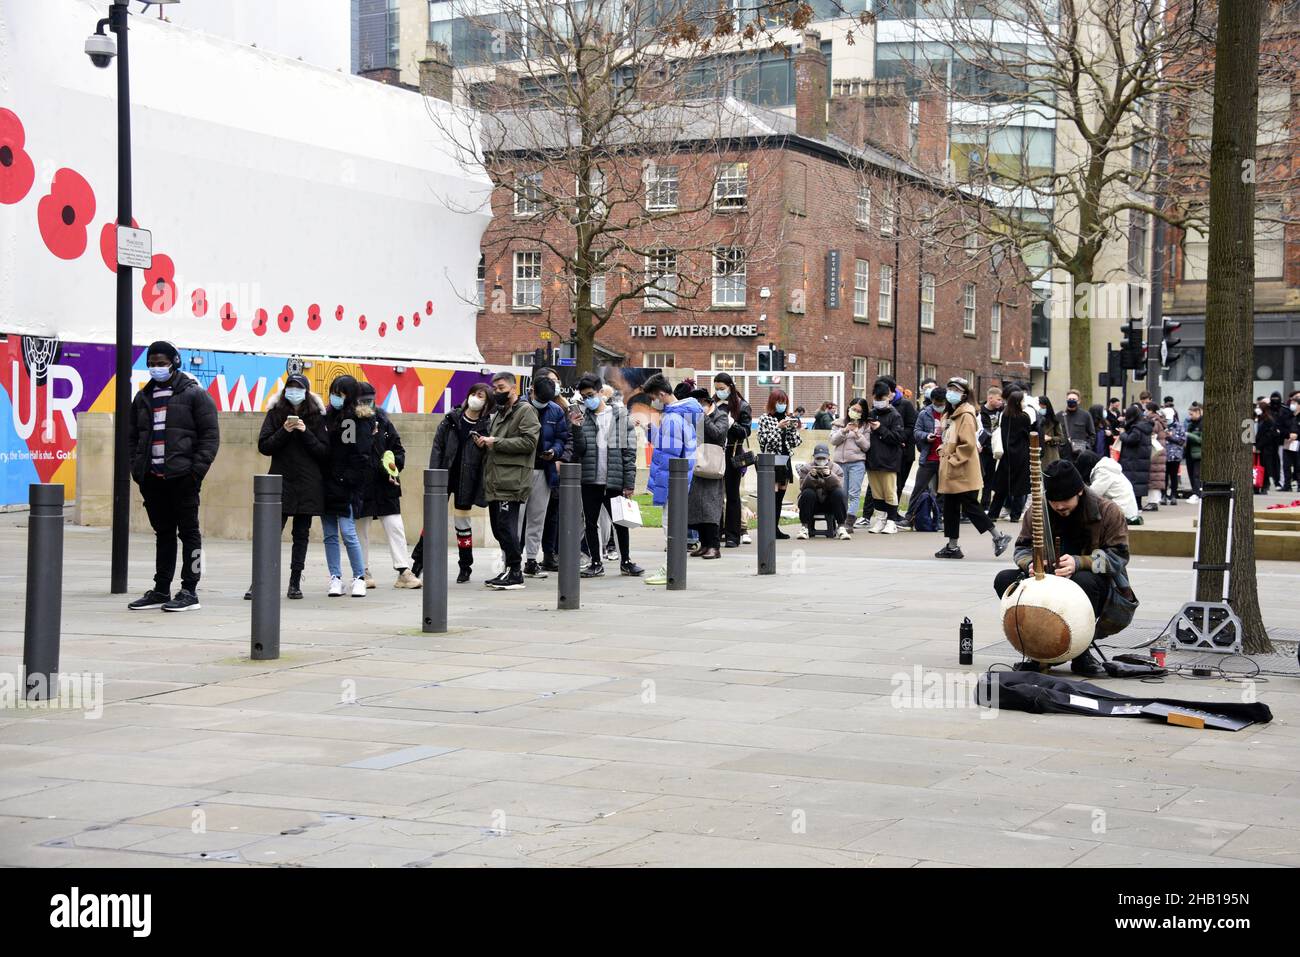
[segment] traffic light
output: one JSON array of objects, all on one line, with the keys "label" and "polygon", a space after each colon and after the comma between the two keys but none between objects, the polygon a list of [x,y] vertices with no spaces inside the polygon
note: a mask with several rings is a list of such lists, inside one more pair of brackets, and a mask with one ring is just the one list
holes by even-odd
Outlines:
[{"label": "traffic light", "polygon": [[1160,349],[1161,367],[1166,368],[1174,362],[1180,353],[1175,348],[1182,340],[1172,335],[1181,328],[1182,322],[1164,318],[1162,322],[1162,338]]},{"label": "traffic light", "polygon": [[1142,321],[1138,319],[1131,319],[1125,327],[1125,338],[1120,351],[1122,368],[1134,370],[1145,369],[1146,363],[1144,356],[1145,347]]},{"label": "traffic light", "polygon": [[1147,377],[1148,365],[1148,347],[1144,345],[1141,348],[1139,355],[1140,362],[1137,366],[1133,367],[1133,376],[1135,380],[1142,380]]},{"label": "traffic light", "polygon": [[785,351],[769,345],[760,347],[757,352],[757,367],[759,372],[780,372],[785,370]]}]

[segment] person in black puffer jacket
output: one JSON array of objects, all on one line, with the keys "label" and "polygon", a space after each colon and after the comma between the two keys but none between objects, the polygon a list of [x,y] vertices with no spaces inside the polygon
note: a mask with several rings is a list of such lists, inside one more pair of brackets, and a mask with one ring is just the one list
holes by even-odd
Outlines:
[{"label": "person in black puffer jacket", "polygon": [[[872,406],[869,412],[870,446],[867,453],[867,470],[869,493],[862,510],[868,533],[894,534],[899,530],[897,524],[901,519],[898,510],[898,477],[905,454],[904,416],[893,399],[895,389],[887,379],[880,379],[874,385]],[[874,512],[878,507],[884,513],[878,522],[874,520]],[[912,411],[913,425],[915,422],[915,407],[901,399]]]},{"label": "person in black puffer jacket", "polygon": [[1121,449],[1119,462],[1124,475],[1132,484],[1137,504],[1141,507],[1143,498],[1148,494],[1150,487],[1150,466],[1152,454],[1152,437],[1154,426],[1146,417],[1141,406],[1133,404],[1125,412],[1123,430],[1120,435]]},{"label": "person in black puffer jacket", "polygon": [[367,589],[364,577],[364,560],[356,530],[355,519],[364,513],[364,491],[371,464],[370,457],[374,431],[374,416],[364,416],[358,412],[359,382],[350,375],[341,375],[334,380],[329,391],[330,406],[326,419],[330,443],[330,454],[324,473],[324,506],[322,518],[326,556],[330,574],[328,597],[339,597],[345,593],[342,579],[339,542],[341,536],[346,547],[353,576],[349,594],[353,597],[365,597]]},{"label": "person in black puffer jacket", "polygon": [[409,569],[408,547],[401,515],[401,494],[400,473],[405,465],[405,451],[398,431],[386,412],[375,405],[375,389],[370,383],[362,381],[359,385],[358,416],[372,418],[374,425],[370,455],[371,465],[364,490],[363,511],[356,523],[365,569],[364,577],[368,588],[376,587],[369,568],[369,537],[371,518],[378,518],[386,534],[394,570],[399,574],[394,587],[401,589],[418,589],[422,583]]},{"label": "person in black puffer jacket", "polygon": [[[127,607],[133,610],[157,609],[178,612],[200,609],[196,591],[200,576],[202,545],[199,524],[200,487],[219,449],[219,430],[215,403],[197,381],[180,371],[180,354],[170,342],[154,341],[145,353],[151,379],[134,397],[127,431],[131,476],[139,485],[148,517],[156,535],[155,586]],[[176,570],[178,537],[183,547],[180,591],[173,597],[168,593]]]},{"label": "person in black puffer jacket", "polygon": [[[324,496],[322,467],[329,457],[329,439],[325,426],[322,406],[310,390],[308,380],[301,373],[289,376],[278,399],[266,413],[259,437],[258,446],[260,453],[271,458],[268,474],[282,475],[282,529],[292,517],[292,547],[288,599],[302,599],[301,578],[304,568],[313,516],[321,515],[324,505]],[[244,597],[251,601],[253,589],[251,585]]]},{"label": "person in black puffer jacket", "polygon": [[[490,434],[490,414],[485,410],[490,391],[487,383],[479,382],[471,386],[464,403],[444,416],[435,434],[428,468],[448,470],[448,486],[457,538],[459,567],[457,583],[469,582],[472,574],[473,559],[471,511],[475,506],[487,507],[483,493],[483,452],[471,438],[475,434],[486,436]],[[413,570],[416,575],[422,575],[424,538],[422,534],[413,556]]]}]

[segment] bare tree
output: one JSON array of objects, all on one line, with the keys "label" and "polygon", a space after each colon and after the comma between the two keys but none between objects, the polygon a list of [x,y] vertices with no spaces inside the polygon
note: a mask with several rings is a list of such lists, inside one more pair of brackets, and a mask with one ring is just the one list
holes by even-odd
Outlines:
[{"label": "bare tree", "polygon": [[[457,63],[454,102],[458,110],[481,110],[476,136],[467,139],[450,123],[443,124],[463,163],[485,167],[494,185],[493,223],[484,239],[485,268],[490,274],[512,266],[503,260],[523,242],[540,251],[523,297],[516,282],[511,303],[491,296],[486,308],[518,312],[520,320],[576,337],[578,368],[593,369],[595,337],[626,303],[696,312],[743,283],[747,270],[776,254],[781,242],[779,218],[748,207],[748,194],[773,172],[760,153],[744,148],[756,128],[751,109],[725,94],[736,67],[722,53],[742,49],[743,39],[715,32],[708,17],[713,7],[691,0],[626,3],[616,0],[507,0],[490,7],[454,0],[461,28],[481,38],[482,63]],[[550,311],[542,312],[540,289],[551,286]]]}]

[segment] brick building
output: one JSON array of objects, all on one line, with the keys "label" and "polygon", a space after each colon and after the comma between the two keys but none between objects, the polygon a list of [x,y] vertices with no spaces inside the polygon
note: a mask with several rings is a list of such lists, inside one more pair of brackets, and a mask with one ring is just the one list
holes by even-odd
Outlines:
[{"label": "brick building", "polygon": [[[786,350],[789,371],[842,371],[848,395],[863,394],[879,374],[891,374],[904,386],[914,388],[923,376],[967,375],[980,387],[1028,374],[1031,310],[1023,266],[1013,254],[993,264],[951,242],[921,242],[917,221],[904,210],[941,209],[938,220],[960,215],[960,208],[906,160],[828,132],[827,68],[816,33],[808,33],[793,58],[796,83],[794,117],[729,98],[721,102],[706,136],[700,124],[684,124],[658,154],[613,158],[601,171],[602,190],[626,192],[609,201],[611,218],[617,202],[678,203],[693,210],[665,227],[649,224],[637,245],[651,254],[618,264],[593,283],[593,302],[617,303],[596,338],[598,361],[673,368],[754,370],[758,348],[769,344]],[[542,193],[573,191],[572,176],[522,149],[509,159],[516,186],[497,186],[480,275],[479,345],[488,362],[528,364],[534,348],[569,337],[573,285],[560,254],[574,241],[571,225],[539,215],[517,185],[529,176]],[[639,289],[652,274],[656,289]]]}]

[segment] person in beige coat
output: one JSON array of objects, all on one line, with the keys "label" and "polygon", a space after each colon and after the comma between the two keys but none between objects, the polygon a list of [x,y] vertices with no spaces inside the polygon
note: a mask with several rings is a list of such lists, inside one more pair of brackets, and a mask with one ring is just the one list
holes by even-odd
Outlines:
[{"label": "person in beige coat", "polygon": [[978,441],[978,415],[969,384],[963,377],[953,377],[946,385],[946,399],[951,412],[945,425],[939,455],[938,489],[944,500],[944,532],[948,540],[944,547],[934,554],[936,558],[959,559],[964,557],[959,545],[961,515],[964,513],[979,532],[992,534],[995,556],[1000,556],[1012,541],[1011,536],[998,531],[979,504],[979,494],[983,487]]}]

